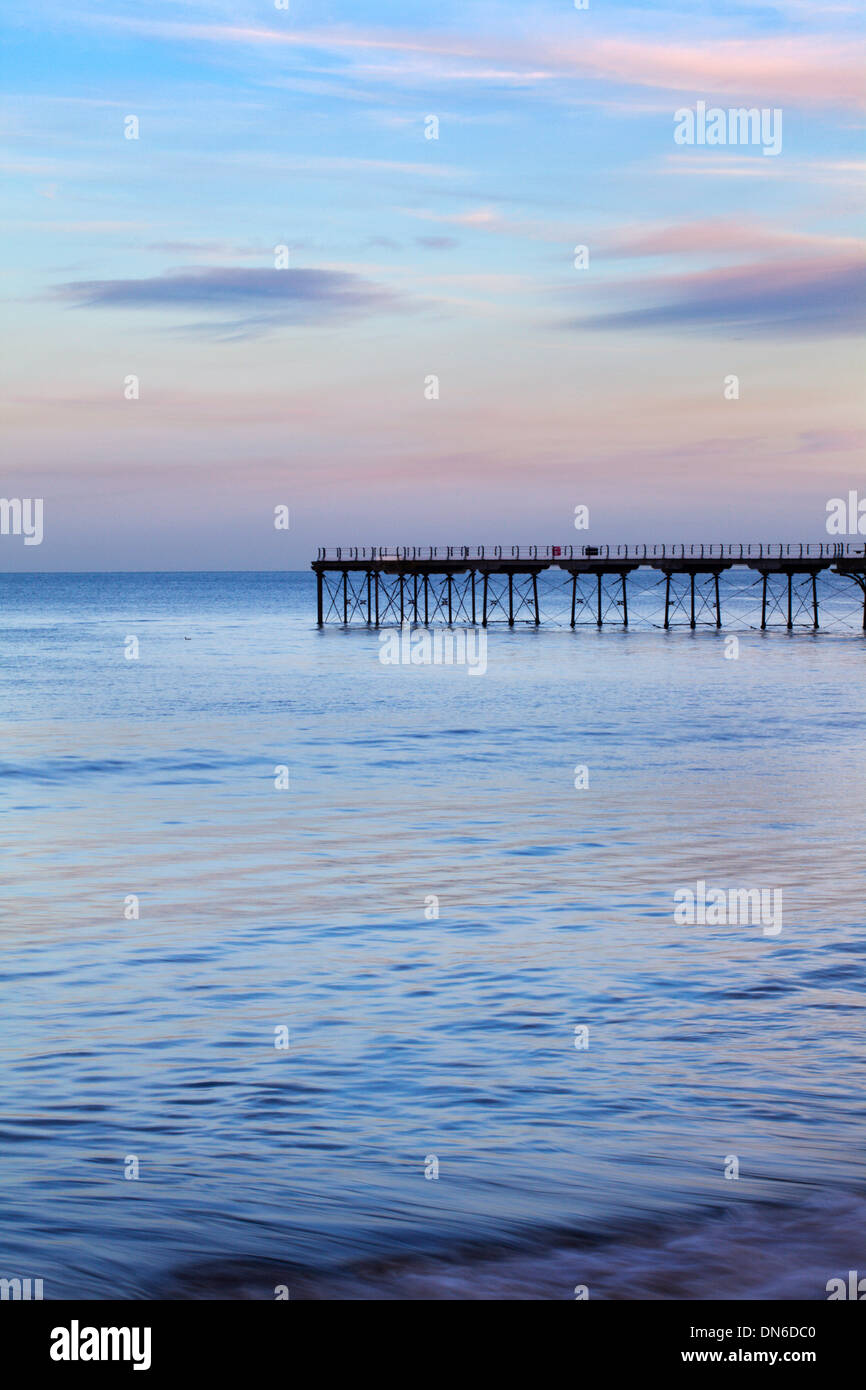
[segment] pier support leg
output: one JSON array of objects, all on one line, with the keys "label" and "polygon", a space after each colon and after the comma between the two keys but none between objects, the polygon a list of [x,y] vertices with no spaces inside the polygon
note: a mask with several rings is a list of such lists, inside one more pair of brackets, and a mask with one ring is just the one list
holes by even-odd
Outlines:
[{"label": "pier support leg", "polygon": [[471,595],[471,605],[472,625],[476,626],[476,600],[475,585],[476,573],[473,569],[470,573]]},{"label": "pier support leg", "polygon": [[722,623],[720,601],[719,572],[714,573],[714,585],[716,613],[716,625],[717,629],[721,629]]},{"label": "pier support leg", "polygon": [[419,622],[418,605],[418,575],[416,571],[413,577],[413,619],[416,624]]},{"label": "pier support leg", "polygon": [[765,630],[767,625],[766,621],[767,605],[767,589],[768,577],[765,571],[762,576],[762,608],[761,629]]},{"label": "pier support leg", "polygon": [[537,583],[537,576],[534,572],[532,577],[534,604],[535,618],[535,625],[538,626],[540,622],[539,605]]},{"label": "pier support leg", "polygon": [[488,572],[485,570],[483,579],[482,614],[483,612],[482,623],[483,627],[487,628],[487,610],[488,588]]},{"label": "pier support leg", "polygon": [[513,573],[509,571],[508,576],[509,615],[509,626],[514,626],[513,607]]},{"label": "pier support leg", "polygon": [[622,601],[623,613],[623,626],[627,628],[628,624],[627,586],[627,577],[626,572],[621,572]]},{"label": "pier support leg", "polygon": [[695,608],[695,573],[691,571],[690,576],[690,627],[693,631],[696,627]]},{"label": "pier support leg", "polygon": [[577,572],[572,572],[572,587],[571,610],[571,616],[570,625],[574,629],[576,621],[576,607],[577,585]]},{"label": "pier support leg", "polygon": [[344,625],[348,624],[348,572],[344,570],[343,573],[343,599]]},{"label": "pier support leg", "polygon": [[812,595],[813,617],[813,626],[816,631],[819,627],[819,615],[817,589],[817,576],[813,571],[812,578]]},{"label": "pier support leg", "polygon": [[402,627],[404,619],[404,578],[403,574],[398,575],[400,603],[400,623]]},{"label": "pier support leg", "polygon": [[423,577],[424,605],[424,625],[427,626],[429,621],[428,612],[429,586],[429,577],[426,573]]},{"label": "pier support leg", "polygon": [[603,622],[602,597],[602,575],[600,570],[597,575],[597,627],[601,629]]},{"label": "pier support leg", "polygon": [[367,573],[367,625],[370,625],[372,618],[371,589],[372,585],[372,576],[370,570]]},{"label": "pier support leg", "polygon": [[449,573],[447,576],[447,587],[448,609],[448,623],[450,627],[452,624],[452,592],[453,576]]},{"label": "pier support leg", "polygon": [[669,571],[666,575],[665,594],[665,605],[664,626],[665,630],[669,629],[670,596],[671,580],[671,575]]},{"label": "pier support leg", "polygon": [[793,625],[792,616],[792,573],[789,572],[787,576],[787,627],[790,631]]},{"label": "pier support leg", "polygon": [[375,626],[379,628],[379,575],[377,570],[374,574],[375,617]]},{"label": "pier support leg", "polygon": [[319,626],[323,626],[323,577],[321,571],[317,571],[317,621]]}]

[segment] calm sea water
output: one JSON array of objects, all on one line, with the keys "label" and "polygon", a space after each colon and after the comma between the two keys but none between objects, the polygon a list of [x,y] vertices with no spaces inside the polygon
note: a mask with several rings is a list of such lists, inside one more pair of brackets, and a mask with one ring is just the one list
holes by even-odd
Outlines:
[{"label": "calm sea water", "polygon": [[[841,598],[835,632],[742,632],[736,661],[714,631],[490,629],[487,671],[381,665],[376,632],[316,629],[313,578],[306,574],[2,576],[2,1072],[0,1076],[0,1276],[43,1277],[46,1297],[271,1297],[281,1284],[295,1297],[566,1298],[582,1283],[594,1298],[824,1297],[827,1279],[865,1266],[863,1049],[866,645]],[[772,938],[753,925],[676,926],[673,892],[697,883],[783,889],[784,929]],[[589,1048],[575,1048],[575,1027],[589,1027]],[[589,787],[575,789],[575,765],[587,766]],[[127,636],[139,638],[138,660],[124,657]],[[123,915],[130,894],[139,898],[138,920]],[[276,767],[288,767],[289,788],[275,787]]]}]

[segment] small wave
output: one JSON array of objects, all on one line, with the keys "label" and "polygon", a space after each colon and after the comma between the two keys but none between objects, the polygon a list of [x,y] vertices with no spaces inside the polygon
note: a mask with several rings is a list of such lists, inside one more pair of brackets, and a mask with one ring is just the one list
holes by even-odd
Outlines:
[{"label": "small wave", "polygon": [[157,773],[175,774],[213,772],[233,767],[256,766],[259,761],[251,755],[241,757],[215,753],[211,755],[148,755],[135,758],[87,758],[70,755],[57,757],[37,763],[0,763],[0,779],[18,779],[35,782],[62,783],[82,777],[109,775],[142,775]]},{"label": "small wave", "polygon": [[305,1300],[573,1300],[582,1286],[593,1300],[825,1300],[827,1280],[866,1267],[866,1200],[841,1194],[832,1198],[813,1198],[800,1205],[751,1204],[736,1212],[610,1237],[558,1234],[519,1249],[509,1246],[476,1248],[450,1254],[380,1257],[325,1271],[250,1259],[178,1270],[158,1297],[180,1299],[273,1299],[278,1286],[288,1287],[290,1298]]}]

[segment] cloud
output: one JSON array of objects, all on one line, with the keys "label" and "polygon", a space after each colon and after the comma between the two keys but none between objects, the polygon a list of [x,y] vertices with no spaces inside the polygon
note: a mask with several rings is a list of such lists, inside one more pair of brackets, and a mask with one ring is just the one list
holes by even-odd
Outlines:
[{"label": "cloud", "polygon": [[700,221],[670,225],[648,224],[621,229],[602,248],[606,256],[612,258],[635,258],[665,256],[697,256],[713,253],[724,255],[771,253],[785,255],[794,253],[839,254],[855,255],[863,245],[857,238],[810,234],[732,218],[712,218]]},{"label": "cloud", "polygon": [[440,235],[430,235],[428,236],[417,236],[415,240],[417,244],[428,249],[439,250],[455,249],[459,244],[456,239],[448,236]]},{"label": "cloud", "polygon": [[[613,260],[668,256],[702,256],[713,254],[729,257],[765,253],[784,255],[809,252],[818,255],[856,255],[865,245],[860,238],[813,234],[793,231],[753,221],[719,217],[678,224],[640,223],[614,230],[604,229],[592,233],[592,242],[606,258]],[[402,208],[400,212],[410,217],[498,235],[547,242],[569,248],[579,238],[574,223],[509,218],[490,208],[481,208],[459,213],[437,213],[427,209]]]},{"label": "cloud", "polygon": [[803,431],[799,433],[797,446],[791,452],[807,454],[811,457],[818,453],[832,453],[856,451],[861,453],[866,445],[866,431],[856,430],[823,429]]},{"label": "cloud", "polygon": [[713,149],[690,155],[683,150],[669,154],[660,166],[660,171],[665,174],[727,178],[757,178],[763,182],[772,179],[792,182],[801,181],[820,181],[862,190],[866,161],[846,160],[800,160],[794,159],[768,160],[756,155],[736,157],[725,151]]},{"label": "cloud", "polygon": [[429,209],[404,207],[399,210],[405,215],[416,219],[454,226],[474,231],[488,232],[497,235],[570,245],[574,242],[574,225],[527,219],[520,220],[510,219],[490,207],[482,207],[456,213],[438,213]]},{"label": "cloud", "polygon": [[409,302],[397,293],[354,272],[328,269],[254,269],[220,267],[182,269],[149,278],[71,282],[58,287],[54,294],[81,308],[216,310],[230,313],[229,322],[191,324],[196,331],[218,331],[221,335],[246,336],[282,325],[311,325],[404,308]]},{"label": "cloud", "polygon": [[556,80],[581,78],[630,87],[742,99],[749,104],[864,109],[866,95],[862,78],[862,59],[852,38],[839,39],[808,33],[711,40],[701,43],[583,35],[578,41],[555,28],[550,32],[451,34],[441,31],[418,35],[383,29],[362,31],[345,28],[277,30],[249,25],[175,22],[114,16],[84,16],[83,21],[181,42],[200,41],[252,48],[313,50],[356,62],[359,75],[380,82],[416,84],[421,78],[447,82],[544,87]]},{"label": "cloud", "polygon": [[861,260],[838,258],[763,264],[714,270],[694,275],[662,277],[625,286],[630,296],[665,295],[658,303],[571,320],[567,326],[576,329],[705,328],[727,333],[745,331],[779,334],[790,331],[802,334],[845,334],[862,332],[866,324],[866,268]]},{"label": "cloud", "polygon": [[698,94],[715,94],[748,99],[748,104],[770,105],[781,101],[797,106],[839,106],[863,109],[865,96],[861,64],[850,43],[826,40],[810,34],[794,37],[712,41],[706,45],[662,43],[613,39],[601,40],[591,48],[588,61],[592,75],[612,81]]}]

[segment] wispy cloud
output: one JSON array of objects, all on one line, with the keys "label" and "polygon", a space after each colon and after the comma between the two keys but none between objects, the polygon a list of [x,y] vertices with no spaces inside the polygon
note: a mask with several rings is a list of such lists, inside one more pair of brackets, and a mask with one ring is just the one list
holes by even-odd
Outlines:
[{"label": "wispy cloud", "polygon": [[768,160],[757,155],[734,156],[726,149],[706,149],[697,154],[680,151],[667,155],[660,170],[667,174],[728,178],[756,178],[764,182],[770,179],[791,182],[799,180],[811,182],[817,181],[850,186],[862,191],[866,172],[866,162],[855,160],[798,160],[794,159]]},{"label": "wispy cloud", "polygon": [[846,334],[862,332],[866,324],[866,267],[861,259],[841,258],[774,263],[769,262],[708,271],[685,276],[666,276],[628,284],[629,298],[656,301],[622,311],[608,312],[570,320],[567,326],[578,329],[705,328],[727,333],[751,333]]},{"label": "wispy cloud", "polygon": [[492,207],[480,207],[452,213],[440,213],[424,208],[403,208],[399,210],[405,215],[420,220],[449,225],[472,231],[480,231],[502,236],[569,245],[574,239],[574,224],[557,223],[535,219],[515,219],[506,217]]},{"label": "wispy cloud", "polygon": [[602,252],[611,259],[674,256],[701,256],[712,254],[727,256],[743,256],[747,254],[770,253],[786,256],[811,252],[817,255],[856,255],[864,250],[864,243],[856,238],[805,233],[743,219],[715,218],[671,225],[641,225],[621,229],[608,238],[600,237]]},{"label": "wispy cloud", "polygon": [[209,311],[230,312],[230,321],[190,324],[197,331],[216,332],[218,336],[251,336],[282,325],[312,325],[407,308],[409,301],[394,291],[354,273],[328,269],[250,269],[231,267],[183,269],[148,278],[72,282],[59,286],[54,293],[78,307]]},{"label": "wispy cloud", "polygon": [[83,21],[180,42],[194,41],[237,46],[306,49],[355,59],[375,53],[388,60],[366,65],[378,81],[417,81],[420,76],[458,83],[545,85],[557,78],[585,78],[625,86],[662,89],[674,93],[727,96],[750,102],[865,109],[866,99],[862,77],[862,55],[857,55],[855,42],[809,34],[710,40],[703,44],[603,36],[565,37],[561,26],[551,31],[519,34],[500,29],[481,34],[409,33],[390,30],[271,28],[250,25],[172,22],[143,18],[88,15]]},{"label": "wispy cloud", "polygon": [[447,250],[456,248],[459,243],[455,238],[443,235],[431,235],[427,236],[419,236],[415,238],[416,244],[422,246],[427,249],[438,250]]}]

